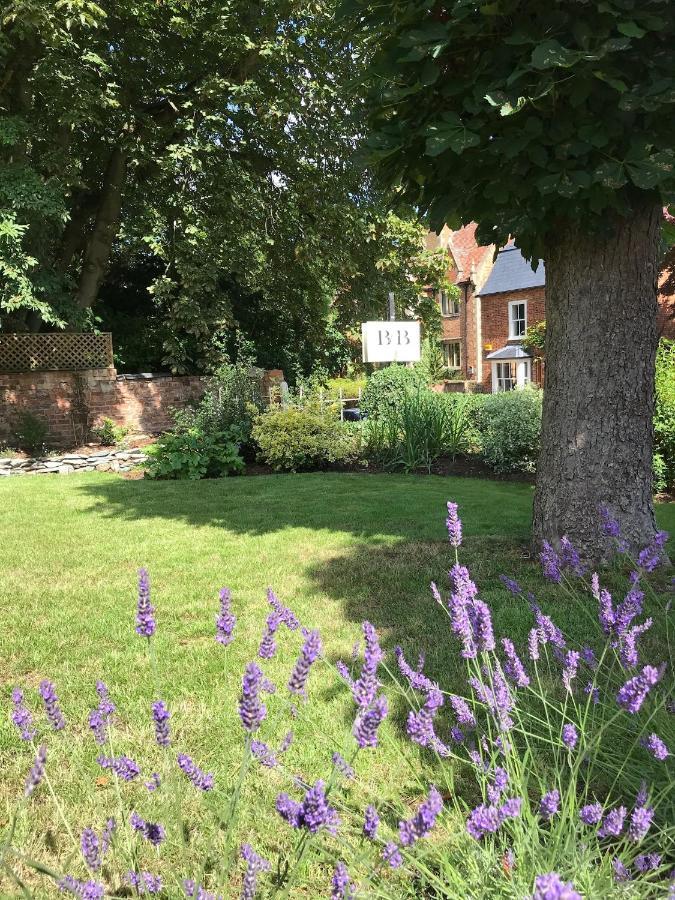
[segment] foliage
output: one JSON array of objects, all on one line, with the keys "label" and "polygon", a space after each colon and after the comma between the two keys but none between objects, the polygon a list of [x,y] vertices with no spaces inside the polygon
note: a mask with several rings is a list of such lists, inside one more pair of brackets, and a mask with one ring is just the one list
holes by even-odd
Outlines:
[{"label": "foliage", "polygon": [[252,436],[259,448],[259,458],[277,471],[300,471],[326,468],[330,465],[344,465],[354,462],[358,455],[358,435],[356,430],[339,420],[333,408],[325,408],[318,404],[307,403],[301,407],[292,405],[282,408],[273,406],[256,418],[253,425]]},{"label": "foliage", "polygon": [[147,449],[148,459],[145,464],[146,476],[155,479],[187,479],[192,480],[221,477],[242,472],[244,468],[244,461],[239,451],[241,440],[241,432],[235,426],[218,431],[206,431],[197,425],[166,433],[160,436],[156,443]]},{"label": "foliage", "polygon": [[483,459],[498,475],[513,472],[535,472],[540,446],[542,392],[535,388],[517,390],[488,395],[481,398],[477,407],[477,422]]},{"label": "foliage", "polygon": [[92,429],[93,436],[104,446],[112,446],[121,443],[130,431],[129,427],[117,425],[110,417],[102,417],[100,424]]},{"label": "foliage", "polygon": [[444,362],[442,349],[439,341],[434,337],[426,336],[422,342],[420,361],[415,366],[428,385],[434,385],[448,378],[451,374]]},{"label": "foliage", "polygon": [[[187,707],[165,703],[175,677],[169,652],[159,653],[166,614],[151,594],[147,571],[140,572],[136,623],[138,654],[134,672],[144,672],[145,732],[130,732],[116,686],[97,681],[97,707],[89,714],[90,748],[79,754],[59,738],[82,730],[82,701],[45,678],[39,687],[45,713],[34,717],[34,698],[18,687],[12,692],[13,722],[24,741],[23,765],[35,760],[6,828],[4,866],[15,879],[17,865],[74,893],[114,893],[120,880],[157,885],[157,869],[163,862],[162,886],[192,895],[242,883],[244,896],[304,888],[314,871],[325,895],[332,873],[335,898],[354,892],[395,898],[434,897],[568,898],[628,896],[659,897],[667,890],[674,785],[667,759],[673,732],[660,661],[626,640],[642,611],[654,547],[632,567],[633,576],[621,618],[613,621],[612,595],[578,570],[571,547],[563,558],[549,554],[545,569],[556,582],[556,610],[568,604],[588,612],[589,595],[597,595],[599,626],[591,616],[586,643],[576,645],[534,602],[527,654],[507,636],[498,644],[491,610],[458,557],[462,528],[455,505],[448,504],[448,532],[454,551],[450,598],[433,591],[460,646],[465,680],[461,692],[445,694],[424,672],[424,659],[411,668],[400,648],[395,651],[398,674],[372,624],[363,622],[364,650],[336,666],[317,631],[301,630],[297,615],[269,589],[270,610],[256,661],[245,665],[238,708],[223,708],[212,691]],[[49,807],[71,842],[67,873],[23,850],[40,793],[60,791],[66,770],[89,766],[94,757],[115,789],[105,793],[112,805],[76,837],[60,802]],[[399,790],[363,793],[386,751],[394,700],[404,715],[409,742],[398,749],[402,764],[415,771],[420,746],[433,763],[433,782],[418,777],[413,798]],[[201,720],[212,715],[239,735],[238,759],[209,758],[207,772],[187,753]],[[243,642],[239,597],[222,589],[214,635],[226,677],[240,680],[229,664],[232,651]],[[331,693],[341,693],[350,716],[337,741],[324,745],[326,693],[317,690],[322,674],[330,677]],[[240,825],[255,794],[270,796],[268,815],[277,826],[269,843],[260,834],[265,816],[247,822],[246,845],[239,847]],[[291,742],[319,744],[315,771],[298,777],[296,765],[285,762]],[[289,653],[283,688],[270,684],[263,671],[288,644],[300,651],[291,669]],[[142,768],[152,774],[141,816],[134,786]],[[525,602],[520,585],[505,578],[505,588]],[[185,844],[185,807],[190,810],[190,845]],[[302,731],[297,725],[297,700],[304,700]],[[115,756],[112,747],[123,747],[135,757]],[[659,607],[657,626],[665,626],[666,609]],[[290,726],[301,734],[284,737]]]},{"label": "foliage", "polygon": [[537,358],[542,358],[545,350],[546,326],[546,322],[542,321],[528,326],[523,341],[523,345],[527,348],[534,351]]},{"label": "foliage", "polygon": [[477,221],[480,242],[503,245],[513,235],[528,258],[545,258],[546,239],[554,240],[562,223],[603,231],[613,219],[629,215],[646,202],[670,203],[675,189],[675,153],[669,121],[675,87],[675,78],[668,49],[675,36],[675,9],[669,1],[580,4],[572,17],[558,5],[529,0],[523,3],[458,3],[445,7],[408,1],[392,5],[384,0],[344,0],[342,7],[355,28],[361,28],[372,53],[366,64],[370,119],[369,156],[387,182],[401,187],[404,197],[430,215],[432,227]]},{"label": "foliage", "polygon": [[675,485],[675,341],[662,339],[658,347],[656,366],[654,429],[654,441],[655,451],[662,459],[662,473],[667,486]]},{"label": "foliage", "polygon": [[13,433],[17,447],[32,454],[38,454],[44,452],[49,431],[49,427],[43,419],[28,411],[22,411],[17,416],[13,426]]},{"label": "foliage", "polygon": [[360,378],[352,377],[338,377],[336,378],[330,378],[327,382],[327,387],[331,394],[339,396],[341,390],[343,398],[353,398],[358,399],[359,395],[359,391],[364,392],[368,380],[364,377]]},{"label": "foliage", "polygon": [[668,470],[664,459],[661,453],[657,452],[653,453],[652,468],[652,474],[653,478],[652,483],[654,493],[659,493],[665,491],[668,486]]},{"label": "foliage", "polygon": [[414,391],[424,384],[423,378],[419,370],[394,363],[372,373],[368,379],[362,398],[361,408],[364,413],[372,418],[384,417],[395,412],[399,407],[405,395],[410,391]]}]

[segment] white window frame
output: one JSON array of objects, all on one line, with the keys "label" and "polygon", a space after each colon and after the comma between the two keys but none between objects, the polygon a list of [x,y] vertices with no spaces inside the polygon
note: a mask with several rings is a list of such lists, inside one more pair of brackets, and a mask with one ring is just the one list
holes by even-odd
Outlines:
[{"label": "white window frame", "polygon": [[[521,389],[531,383],[532,372],[531,367],[531,359],[526,358],[522,359],[510,359],[492,361],[492,392],[497,393],[509,390]],[[504,375],[504,366],[509,366],[510,368],[508,377]],[[510,382],[510,386],[506,387],[506,382]]]},{"label": "white window frame", "polygon": [[[442,342],[443,346],[443,355],[444,365],[449,369],[460,369],[462,364],[462,359],[461,340],[447,340]],[[453,363],[454,354],[451,355],[450,348],[456,346],[456,355],[457,363]]]},{"label": "white window frame", "polygon": [[446,318],[451,318],[458,317],[460,313],[460,301],[458,297],[450,298],[448,292],[440,291],[439,299],[441,315]]},{"label": "white window frame", "polygon": [[[508,340],[515,340],[522,339],[525,335],[527,328],[527,310],[528,302],[526,298],[517,300],[509,301],[508,306]],[[524,306],[524,311],[523,318],[514,319],[513,310],[515,306]],[[516,334],[514,327],[516,321],[518,322],[522,321],[523,325],[522,332]]]}]

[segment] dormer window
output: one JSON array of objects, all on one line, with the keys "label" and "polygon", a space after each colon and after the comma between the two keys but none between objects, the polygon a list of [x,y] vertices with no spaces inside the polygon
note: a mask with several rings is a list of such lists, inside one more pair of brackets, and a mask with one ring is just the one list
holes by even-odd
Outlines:
[{"label": "dormer window", "polygon": [[527,327],[527,300],[520,301],[511,301],[508,305],[509,331],[508,337],[511,340],[524,338]]}]

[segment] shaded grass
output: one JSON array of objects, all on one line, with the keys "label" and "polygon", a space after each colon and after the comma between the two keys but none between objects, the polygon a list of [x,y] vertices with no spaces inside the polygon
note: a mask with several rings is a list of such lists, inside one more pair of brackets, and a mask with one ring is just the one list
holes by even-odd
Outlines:
[{"label": "shaded grass", "polygon": [[[596,612],[589,602],[588,618],[543,582],[527,551],[532,491],[529,485],[460,478],[319,474],[231,479],[195,483],[127,481],[111,475],[94,474],[56,478],[12,479],[0,484],[0,523],[3,539],[0,593],[3,716],[0,721],[0,820],[20,790],[31,758],[27,748],[19,748],[8,717],[9,693],[15,682],[35,689],[43,676],[55,679],[71,729],[50,739],[51,769],[61,774],[58,788],[75,831],[115,813],[114,790],[95,762],[97,749],[87,733],[86,714],[95,703],[94,682],[99,677],[109,683],[120,712],[115,751],[135,755],[143,744],[159,770],[165,764],[152,748],[149,703],[160,694],[172,708],[175,743],[227,786],[237,776],[242,742],[236,712],[241,670],[255,654],[267,609],[264,589],[270,584],[306,625],[321,629],[327,661],[349,657],[363,618],[375,623],[388,650],[400,642],[413,659],[425,652],[428,672],[447,689],[460,688],[463,670],[443,612],[431,601],[428,586],[432,579],[443,587],[452,561],[444,530],[445,500],[457,500],[464,523],[465,547],[462,556],[494,612],[496,631],[522,643],[532,622],[526,603],[508,594],[499,581],[502,571],[520,580],[571,638],[584,642]],[[261,736],[277,744],[291,723],[297,736],[288,758],[288,769],[312,780],[327,774],[332,750],[346,746],[353,716],[351,700],[327,667],[311,676],[310,704],[293,723],[283,698],[290,665],[300,646],[300,635],[281,632],[279,656],[263,667],[279,686]],[[359,790],[353,805],[363,807],[367,796],[415,798],[428,774],[429,759],[406,743],[407,763],[401,755],[403,710],[400,705],[385,728],[383,750],[358,760]],[[271,855],[289,842],[272,807],[275,793],[287,787],[276,772],[248,780],[237,837],[254,838]],[[34,819],[19,822],[19,834],[36,857],[56,857],[65,866],[71,849],[65,829],[57,823],[48,795],[42,792],[32,805]],[[143,564],[150,570],[159,623],[156,645],[160,683],[154,685],[151,668],[133,628],[136,570]],[[238,622],[236,642],[225,651],[212,640],[218,588],[229,585]],[[147,816],[162,817],[161,802],[134,785],[125,789]],[[184,804],[186,821],[193,823],[198,811],[193,794],[177,784],[174,795]],[[675,532],[675,503],[658,508],[660,526]],[[186,876],[177,834],[167,853]],[[206,799],[217,811],[227,802],[225,789]],[[201,860],[209,845],[205,837],[192,855]]]}]

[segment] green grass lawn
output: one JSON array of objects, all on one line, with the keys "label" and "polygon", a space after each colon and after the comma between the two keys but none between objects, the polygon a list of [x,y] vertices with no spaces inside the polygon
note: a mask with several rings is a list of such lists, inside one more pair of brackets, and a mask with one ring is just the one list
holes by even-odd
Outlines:
[{"label": "green grass lawn", "polygon": [[[430,580],[444,586],[452,559],[445,535],[445,500],[457,500],[464,524],[465,546],[462,556],[494,612],[496,632],[522,643],[532,622],[526,605],[506,592],[497,576],[511,574],[533,591],[567,634],[583,641],[596,610],[583,615],[576,604],[550,603],[554,592],[541,581],[536,563],[526,558],[532,494],[530,485],[463,478],[329,474],[254,477],[192,483],[133,481],[101,474],[7,479],[0,486],[2,557],[0,581],[2,716],[0,722],[0,823],[7,822],[31,760],[31,749],[21,746],[9,721],[9,694],[14,683],[27,687],[31,703],[38,710],[34,689],[46,675],[55,681],[71,728],[50,738],[50,768],[73,831],[102,822],[117,809],[114,788],[94,761],[98,750],[87,732],[87,712],[95,703],[94,683],[99,677],[109,684],[120,714],[116,751],[162,766],[153,743],[148,706],[158,692],[172,708],[175,746],[215,773],[220,786],[206,801],[221,809],[240,763],[242,740],[236,710],[242,667],[255,656],[267,608],[265,590],[270,585],[307,626],[320,628],[328,662],[349,657],[363,618],[374,623],[387,650],[401,643],[413,658],[425,652],[428,672],[447,689],[460,687],[457,649],[445,616],[429,595]],[[354,711],[348,691],[337,689],[329,666],[318,667],[310,678],[310,702],[292,722],[284,698],[288,674],[302,637],[281,630],[277,657],[263,666],[279,687],[261,736],[276,744],[291,725],[297,736],[287,759],[288,769],[312,780],[329,772],[331,751],[346,746]],[[360,758],[354,804],[362,808],[368,796],[416,798],[429,760],[406,742],[401,756],[403,709],[396,708],[384,730],[382,751]],[[273,808],[275,793],[287,787],[279,773],[259,769],[246,782],[238,832],[272,854],[289,838]],[[68,866],[72,845],[46,790],[41,790],[17,825],[19,838],[34,857]],[[157,614],[156,677],[134,630],[137,570],[148,567]],[[213,640],[219,587],[230,586],[238,622],[236,641],[225,650]],[[124,789],[148,818],[162,816],[160,801],[134,785]],[[191,832],[189,857],[195,872],[208,852],[208,842]],[[663,504],[657,511],[660,526],[675,533],[675,504]],[[165,849],[182,875],[189,875],[178,839]],[[184,791],[185,819],[195,816],[193,795]],[[324,876],[319,862],[314,863],[318,879]]]}]

